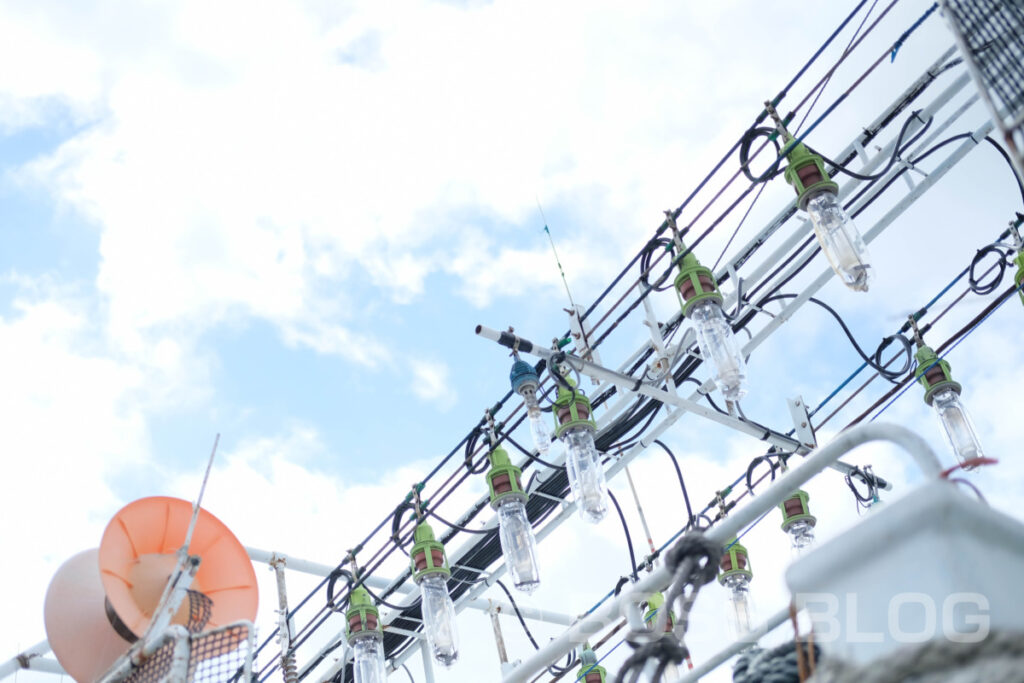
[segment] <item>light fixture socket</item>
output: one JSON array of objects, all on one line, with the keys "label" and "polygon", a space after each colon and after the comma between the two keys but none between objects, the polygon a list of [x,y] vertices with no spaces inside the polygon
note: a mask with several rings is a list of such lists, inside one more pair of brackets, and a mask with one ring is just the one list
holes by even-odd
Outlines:
[{"label": "light fixture socket", "polygon": [[822,157],[812,152],[802,143],[797,143],[787,155],[788,163],[784,173],[785,180],[793,186],[798,196],[797,206],[804,211],[811,196],[821,191],[827,191],[833,193],[838,193],[838,185],[834,182],[826,171]]}]

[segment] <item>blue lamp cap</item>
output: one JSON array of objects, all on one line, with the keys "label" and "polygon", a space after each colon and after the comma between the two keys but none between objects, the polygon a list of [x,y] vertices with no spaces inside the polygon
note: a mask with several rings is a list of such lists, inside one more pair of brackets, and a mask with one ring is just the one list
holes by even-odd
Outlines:
[{"label": "blue lamp cap", "polygon": [[520,360],[516,360],[513,365],[510,374],[510,379],[512,390],[518,394],[520,388],[529,383],[535,384],[535,386],[539,384],[539,377],[534,367],[526,361]]}]

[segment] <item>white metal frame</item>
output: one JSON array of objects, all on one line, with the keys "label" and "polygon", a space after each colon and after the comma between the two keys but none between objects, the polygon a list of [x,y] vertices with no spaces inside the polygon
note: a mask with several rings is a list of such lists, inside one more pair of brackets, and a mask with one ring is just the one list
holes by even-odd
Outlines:
[{"label": "white metal frame", "polygon": [[[844,454],[857,447],[874,441],[885,441],[899,446],[909,453],[927,478],[937,478],[942,470],[939,460],[926,440],[903,426],[881,423],[871,423],[858,426],[840,434],[831,442],[808,455],[804,461],[781,476],[764,491],[710,529],[706,535],[709,540],[723,545],[759,518]],[[672,577],[669,569],[662,564],[624,591],[522,661],[515,669],[503,678],[503,683],[526,683],[531,677],[593,635],[602,631],[623,617],[635,619],[639,613],[639,603],[651,594],[665,589]]]}]

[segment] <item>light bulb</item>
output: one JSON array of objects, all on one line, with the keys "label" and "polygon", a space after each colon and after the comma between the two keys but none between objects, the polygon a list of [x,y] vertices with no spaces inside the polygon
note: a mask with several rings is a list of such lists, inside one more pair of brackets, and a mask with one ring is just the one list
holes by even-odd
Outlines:
[{"label": "light bulb", "polygon": [[427,573],[420,578],[421,610],[427,640],[435,659],[446,667],[454,664],[458,657],[458,636],[455,624],[455,610],[448,591],[446,575],[440,573]]},{"label": "light bulb", "polygon": [[355,683],[385,683],[386,678],[382,640],[379,632],[371,631],[354,637],[352,643],[354,653],[353,670]]},{"label": "light bulb", "polygon": [[547,422],[543,419],[541,409],[538,402],[535,385],[526,385],[520,391],[527,409],[527,413],[530,424],[530,430],[536,448],[541,457],[546,457],[550,447],[551,435]]},{"label": "light bulb", "polygon": [[823,189],[812,195],[806,202],[806,208],[820,245],[834,270],[846,286],[857,291],[867,291],[872,272],[866,247],[855,225],[838,200],[836,193],[829,189]]},{"label": "light bulb", "polygon": [[736,639],[740,640],[753,631],[754,625],[754,611],[749,592],[750,576],[742,573],[737,573],[723,577],[722,583],[731,591],[730,600],[730,625]]},{"label": "light bulb", "polygon": [[[939,418],[948,441],[958,460],[962,464],[969,460],[984,456],[970,417],[960,400],[958,392],[950,388],[935,392],[931,402]],[[966,471],[974,467],[964,467]]]},{"label": "light bulb", "polygon": [[798,557],[802,556],[815,543],[814,524],[810,521],[805,519],[801,519],[790,523],[786,530],[790,537],[793,556]]},{"label": "light bulb", "polygon": [[698,344],[703,358],[710,363],[715,383],[726,399],[736,402],[745,395],[746,367],[740,347],[719,303],[712,299],[706,299],[693,305],[687,314],[696,326]]},{"label": "light bulb", "polygon": [[585,520],[596,523],[603,519],[608,510],[607,488],[604,471],[600,461],[600,457],[595,445],[591,427],[582,425],[568,428],[562,432],[561,439],[566,449],[566,466],[573,496],[579,507],[580,514]]},{"label": "light bulb", "polygon": [[527,516],[524,501],[514,497],[505,497],[498,503],[499,535],[507,569],[512,577],[516,588],[527,593],[532,593],[539,584],[539,575],[536,558],[536,543],[532,528]]}]

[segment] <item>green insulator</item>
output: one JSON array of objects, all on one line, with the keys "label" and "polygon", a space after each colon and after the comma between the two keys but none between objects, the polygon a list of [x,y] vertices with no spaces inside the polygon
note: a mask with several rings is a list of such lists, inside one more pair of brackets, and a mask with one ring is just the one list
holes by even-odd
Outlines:
[{"label": "green insulator", "polygon": [[373,603],[371,597],[365,588],[360,586],[352,590],[349,600],[349,606],[346,611],[348,643],[352,643],[353,639],[372,631],[382,638],[382,632],[379,622],[379,610]]},{"label": "green insulator", "polygon": [[806,521],[813,527],[816,523],[816,517],[810,514],[809,505],[809,494],[802,489],[797,491],[779,504],[783,517],[782,530],[787,531],[792,524],[798,521]]},{"label": "green insulator", "polygon": [[962,386],[952,379],[949,362],[939,358],[932,348],[926,345],[921,345],[915,355],[917,366],[915,373],[915,379],[921,383],[925,390],[924,401],[931,406],[934,395],[939,391],[949,389],[960,395]]},{"label": "green insulator", "polygon": [[598,664],[598,659],[595,652],[588,647],[584,647],[580,655],[581,667],[578,672],[575,680],[579,683],[606,683],[607,675],[606,669]]},{"label": "green insulator", "polygon": [[720,562],[720,571],[718,577],[719,582],[724,585],[727,577],[735,575],[744,575],[751,579],[753,575],[748,558],[747,549],[743,546],[735,539],[731,539],[730,543],[727,543],[727,549],[724,553]]},{"label": "green insulator", "polygon": [[838,185],[833,181],[826,171],[822,157],[812,152],[802,143],[797,143],[787,155],[788,164],[784,174],[785,180],[793,186],[798,196],[797,203],[800,210],[806,210],[807,203],[811,196],[821,191],[828,191],[834,194],[838,192]]},{"label": "green insulator", "polygon": [[446,555],[444,545],[435,539],[434,533],[428,522],[420,522],[416,528],[414,536],[414,544],[410,553],[411,569],[414,581],[418,584],[422,576],[433,573],[443,574],[446,578],[450,576],[451,572]]},{"label": "green insulator", "polygon": [[[557,396],[553,404],[553,413],[555,424],[555,436],[560,437],[565,431],[574,427],[586,427],[596,432],[596,423],[592,418],[592,408],[589,400],[580,389],[571,389],[560,384]],[[574,382],[567,377],[566,381],[572,386]]]},{"label": "green insulator", "polygon": [[496,509],[502,500],[517,498],[525,502],[528,497],[521,483],[521,469],[513,465],[506,450],[497,446],[489,455],[491,466],[486,475],[490,496],[491,507]]},{"label": "green insulator", "polygon": [[673,282],[682,302],[682,309],[684,316],[688,316],[693,307],[702,301],[711,300],[721,304],[723,301],[723,297],[718,287],[712,271],[701,264],[694,254],[690,252],[685,255],[680,263],[680,270]]}]

